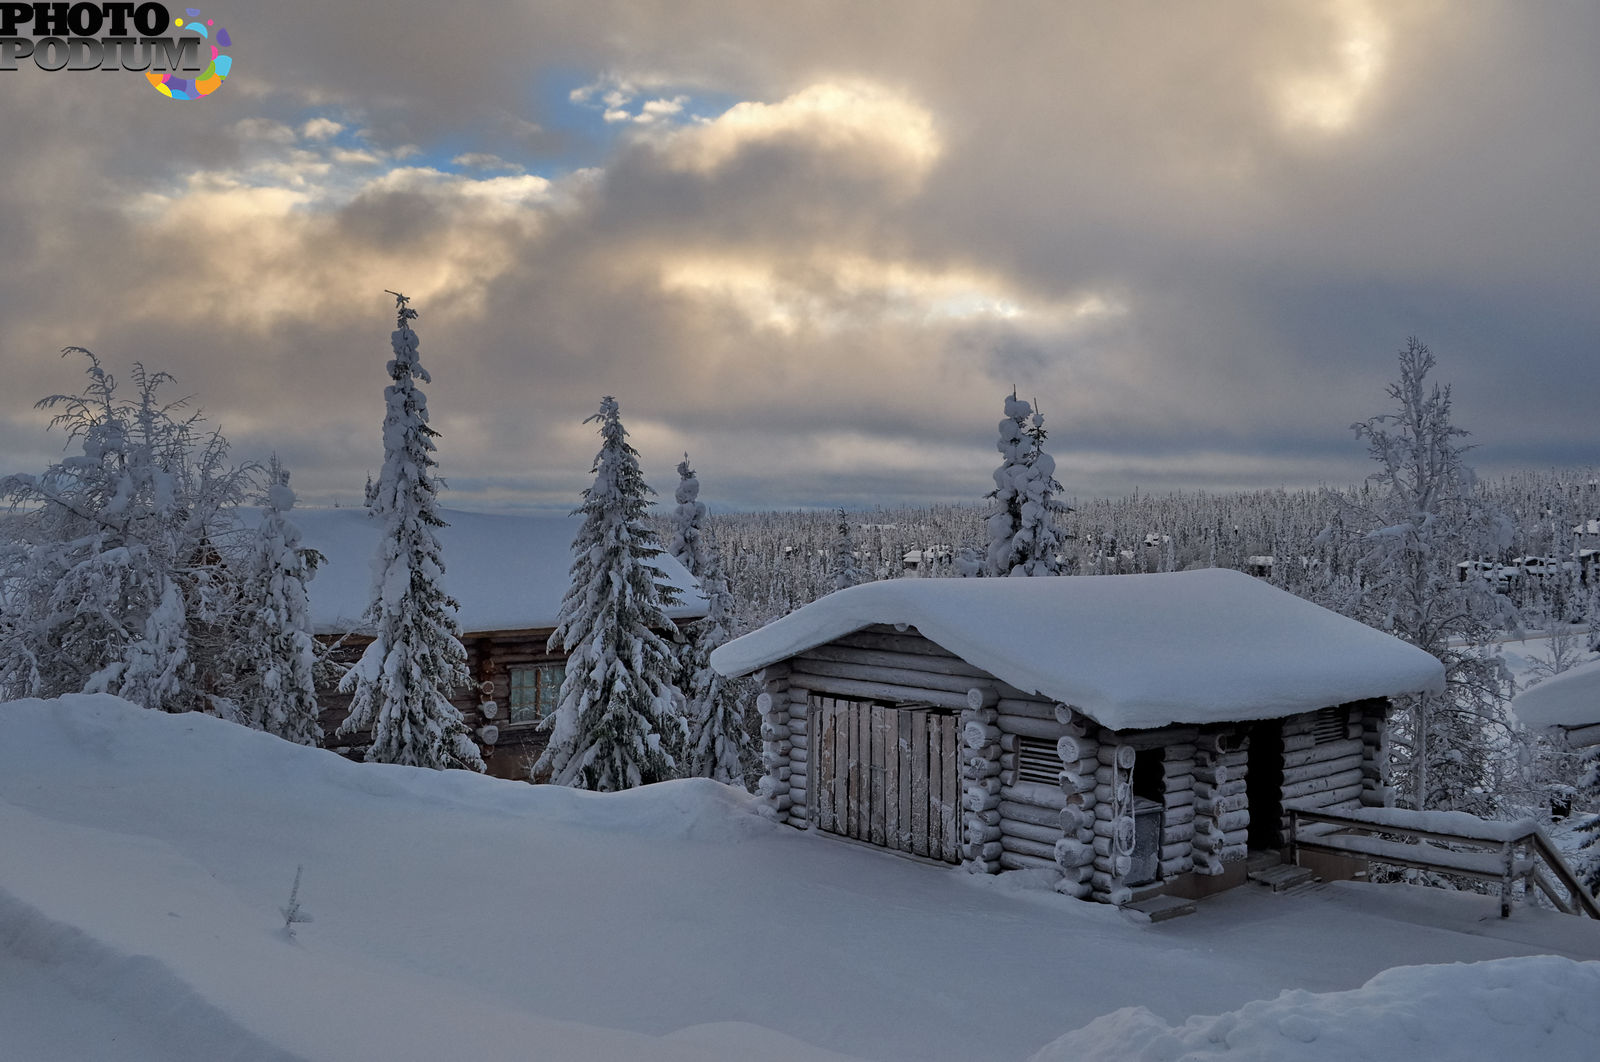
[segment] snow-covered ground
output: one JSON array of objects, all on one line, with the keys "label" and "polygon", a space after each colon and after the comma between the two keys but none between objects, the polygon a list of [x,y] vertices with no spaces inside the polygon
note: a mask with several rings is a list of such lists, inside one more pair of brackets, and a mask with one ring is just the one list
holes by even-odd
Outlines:
[{"label": "snow-covered ground", "polygon": [[[1231,1057],[1347,1059],[1399,1057],[1508,1058],[1591,1059],[1600,1036],[1600,924],[1529,908],[1502,922],[1491,897],[1343,883],[1283,897],[1246,887],[1205,901],[1193,917],[1141,925],[1111,908],[1062,898],[1021,873],[983,879],[768,824],[746,796],[705,781],[673,782],[608,797],[474,776],[354,763],[203,716],[146,713],[104,696],[0,705],[0,1057],[10,1060],[341,1059],[1025,1059],[1047,1047],[1043,1058],[1171,1058],[1233,1046]],[[287,938],[279,909],[301,864],[300,900],[315,919]],[[1390,966],[1479,963],[1394,972],[1360,988]]]}]

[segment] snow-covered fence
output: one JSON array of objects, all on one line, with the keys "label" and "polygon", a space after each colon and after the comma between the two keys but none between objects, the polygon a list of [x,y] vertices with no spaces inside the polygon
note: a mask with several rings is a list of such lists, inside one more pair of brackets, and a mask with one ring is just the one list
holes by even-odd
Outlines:
[{"label": "snow-covered fence", "polygon": [[[1510,916],[1514,883],[1522,878],[1526,890],[1539,889],[1560,911],[1600,919],[1600,908],[1534,821],[1500,822],[1484,820],[1465,813],[1383,808],[1331,810],[1292,802],[1287,806],[1291,861],[1298,863],[1301,850],[1319,851],[1498,883],[1502,918]],[[1337,832],[1316,832],[1318,828],[1330,826]]]}]

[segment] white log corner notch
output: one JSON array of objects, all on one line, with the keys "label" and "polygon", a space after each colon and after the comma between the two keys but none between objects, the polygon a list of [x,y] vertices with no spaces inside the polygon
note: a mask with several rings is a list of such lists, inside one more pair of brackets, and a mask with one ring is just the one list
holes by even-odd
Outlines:
[{"label": "white log corner notch", "polygon": [[1002,852],[999,805],[1002,767],[1001,732],[998,728],[997,693],[992,687],[973,686],[967,690],[960,714],[963,841],[962,849],[963,865],[972,873],[998,874]]}]

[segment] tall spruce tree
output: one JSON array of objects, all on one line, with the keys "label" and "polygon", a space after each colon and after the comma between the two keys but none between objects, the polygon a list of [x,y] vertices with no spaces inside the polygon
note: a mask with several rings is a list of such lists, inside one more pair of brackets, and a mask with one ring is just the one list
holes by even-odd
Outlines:
[{"label": "tall spruce tree", "polygon": [[686,738],[684,700],[673,681],[679,661],[661,632],[675,629],[665,610],[677,595],[649,560],[662,553],[646,523],[650,489],[643,480],[636,450],[629,444],[616,400],[608,395],[586,423],[598,422],[602,443],[592,467],[595,478],[576,512],[585,518],[573,544],[571,579],[549,647],[570,653],[557,709],[542,724],[551,731],[550,742],[531,770],[535,778],[548,775],[551,782],[598,791],[615,791],[674,777]]},{"label": "tall spruce tree", "polygon": [[238,592],[241,623],[228,664],[235,678],[232,695],[240,722],[303,745],[316,746],[322,738],[313,672],[317,658],[317,644],[313,635],[306,584],[322,557],[317,551],[301,546],[301,534],[288,515],[296,503],[287,472],[274,455],[269,462],[261,518],[242,569]]},{"label": "tall spruce tree", "polygon": [[693,625],[692,664],[683,693],[687,696],[689,733],[687,775],[705,777],[743,788],[746,784],[746,766],[754,760],[740,689],[714,670],[709,663],[710,653],[730,638],[732,602],[718,559],[713,555],[705,575],[699,580],[708,602],[708,615]]},{"label": "tall spruce tree", "polygon": [[697,581],[709,604],[706,617],[679,625],[686,642],[681,646],[677,684],[685,698],[688,735],[681,767],[685,776],[709,778],[740,787],[745,786],[745,762],[750,759],[749,740],[738,689],[708,665],[710,653],[730,638],[733,605],[717,554],[711,543],[706,506],[699,499],[700,482],[686,455],[677,467],[680,479],[676,489],[669,551]]},{"label": "tall spruce tree", "polygon": [[867,580],[867,575],[860,567],[850,520],[844,508],[837,509],[837,526],[833,545],[831,573],[832,589],[836,591],[856,585]]},{"label": "tall spruce tree", "polygon": [[1495,553],[1509,544],[1510,522],[1475,494],[1473,476],[1463,457],[1469,448],[1459,441],[1468,433],[1452,424],[1450,387],[1427,383],[1436,357],[1413,336],[1399,354],[1400,378],[1387,389],[1395,409],[1351,426],[1381,469],[1368,478],[1368,489],[1340,515],[1344,524],[1362,531],[1356,545],[1362,578],[1357,617],[1438,657],[1446,670],[1446,692],[1404,698],[1391,728],[1395,750],[1395,782],[1413,806],[1493,814],[1497,808],[1489,784],[1491,748],[1511,730],[1505,711],[1506,675],[1501,661],[1483,651],[1506,618],[1507,603],[1481,578],[1460,578],[1457,565],[1465,559]]},{"label": "tall spruce tree", "polygon": [[362,657],[341,682],[341,689],[353,692],[351,711],[337,732],[347,735],[371,729],[366,760],[440,769],[461,768],[484,771],[484,763],[458,711],[449,699],[451,691],[470,682],[454,610],[458,607],[441,586],[445,566],[435,530],[446,525],[438,513],[434,430],[429,426],[426,399],[416,382],[432,383],[420,361],[418,338],[410,323],[418,316],[404,295],[396,296],[397,326],[391,337],[394,356],[386,366],[393,382],[385,389],[384,463],[371,498],[372,516],[382,524],[375,561],[372,600],[366,613],[375,635]]},{"label": "tall spruce tree", "polygon": [[989,500],[985,521],[988,539],[984,571],[989,576],[1059,575],[1061,539],[1054,520],[1068,509],[1057,497],[1063,488],[1054,478],[1055,463],[1043,447],[1046,437],[1042,415],[1013,393],[1005,399],[1005,418],[1000,421],[997,448],[1004,459],[994,473],[995,489],[986,496]]}]

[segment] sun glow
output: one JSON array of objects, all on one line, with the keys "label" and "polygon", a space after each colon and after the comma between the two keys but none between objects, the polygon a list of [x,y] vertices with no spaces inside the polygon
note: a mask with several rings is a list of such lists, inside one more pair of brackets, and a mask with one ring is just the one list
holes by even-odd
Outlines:
[{"label": "sun glow", "polygon": [[1288,126],[1329,134],[1341,133],[1351,125],[1371,95],[1386,64],[1390,42],[1389,29],[1366,0],[1340,0],[1329,9],[1336,28],[1330,66],[1315,71],[1297,73],[1280,86],[1279,94],[1280,113]]},{"label": "sun glow", "polygon": [[662,290],[725,303],[754,325],[792,335],[805,330],[833,331],[887,321],[913,325],[982,320],[1011,321],[1055,329],[1122,312],[1116,302],[1094,293],[1045,300],[1017,292],[1003,277],[970,268],[928,269],[904,262],[854,255],[843,255],[820,260],[784,264],[754,259],[706,256],[675,259],[664,264],[659,277]]}]

